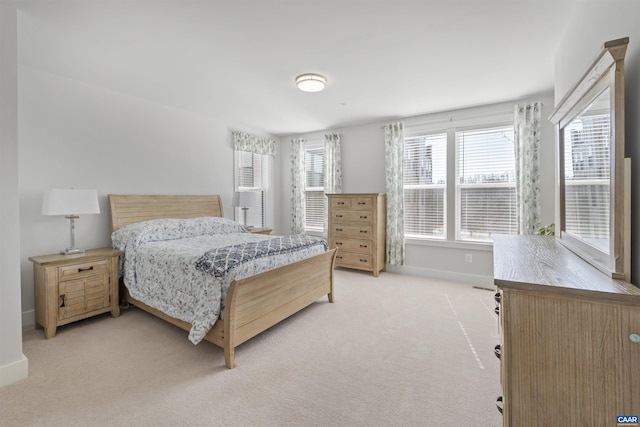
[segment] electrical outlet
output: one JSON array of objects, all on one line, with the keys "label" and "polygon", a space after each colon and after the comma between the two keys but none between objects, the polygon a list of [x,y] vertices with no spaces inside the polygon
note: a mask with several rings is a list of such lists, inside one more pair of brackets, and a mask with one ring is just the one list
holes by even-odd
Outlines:
[{"label": "electrical outlet", "polygon": [[465,262],[470,263],[472,262],[472,254],[465,254]]}]

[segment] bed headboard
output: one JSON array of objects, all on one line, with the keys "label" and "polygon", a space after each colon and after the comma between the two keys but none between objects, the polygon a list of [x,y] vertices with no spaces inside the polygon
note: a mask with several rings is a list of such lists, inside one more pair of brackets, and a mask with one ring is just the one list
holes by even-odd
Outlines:
[{"label": "bed headboard", "polygon": [[220,195],[119,195],[109,194],[109,199],[111,218],[111,232],[129,224],[145,220],[165,218],[192,218],[206,216],[223,217],[223,210]]}]

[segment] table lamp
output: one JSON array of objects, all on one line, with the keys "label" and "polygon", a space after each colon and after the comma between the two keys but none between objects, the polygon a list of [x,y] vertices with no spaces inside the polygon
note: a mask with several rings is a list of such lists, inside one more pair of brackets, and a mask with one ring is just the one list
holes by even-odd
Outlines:
[{"label": "table lamp", "polygon": [[66,255],[84,253],[84,249],[75,247],[75,220],[78,219],[80,214],[100,214],[97,194],[96,190],[87,190],[68,188],[62,189],[51,189],[45,192],[42,205],[41,215],[63,215],[69,220],[70,234],[70,247],[63,250],[60,252]]},{"label": "table lamp", "polygon": [[247,213],[249,208],[259,206],[258,193],[253,191],[245,191],[241,192],[234,192],[233,205],[235,207],[239,207],[243,212],[243,225],[248,228],[252,228],[247,225]]}]

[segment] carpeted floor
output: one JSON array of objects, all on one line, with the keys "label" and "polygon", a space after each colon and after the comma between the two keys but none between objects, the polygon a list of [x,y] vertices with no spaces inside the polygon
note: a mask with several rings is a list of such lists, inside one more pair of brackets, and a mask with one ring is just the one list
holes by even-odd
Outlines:
[{"label": "carpeted floor", "polygon": [[492,353],[498,338],[498,321],[494,311],[493,292],[460,284],[383,272],[378,279],[368,273],[339,269],[335,271],[336,302],[330,305],[325,298],[236,349],[236,369],[225,369],[222,350],[206,341],[194,347],[187,339],[186,333],[137,309],[124,310],[119,318],[103,315],[58,328],[56,337],[45,341],[42,330],[25,329],[24,354],[29,360],[29,378],[0,389],[0,426],[473,426],[490,427],[502,425],[494,402],[500,393],[499,361]]}]

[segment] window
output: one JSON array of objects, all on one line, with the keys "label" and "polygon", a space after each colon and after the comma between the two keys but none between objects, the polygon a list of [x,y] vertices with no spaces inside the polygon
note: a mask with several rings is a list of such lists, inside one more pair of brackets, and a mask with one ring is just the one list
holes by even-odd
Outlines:
[{"label": "window", "polygon": [[[252,207],[247,210],[247,225],[257,227],[266,227],[266,203],[267,199],[266,195],[268,188],[268,175],[270,156],[244,151],[240,151],[236,150],[234,158],[235,162],[235,185],[236,191],[256,191],[259,195],[258,207]],[[242,212],[240,207],[234,207],[235,218],[242,218]]]},{"label": "window", "polygon": [[512,123],[493,125],[467,123],[470,127],[453,127],[462,123],[452,123],[447,130],[432,129],[407,126],[405,130],[403,167],[404,171],[403,187],[404,193],[404,230],[406,238],[447,240],[452,241],[490,242],[495,233],[517,234],[517,222],[514,141],[514,128]]},{"label": "window", "polygon": [[326,217],[326,199],[324,191],[324,179],[325,157],[324,142],[305,142],[305,156],[305,230],[314,231],[323,231]]},{"label": "window", "polygon": [[404,139],[404,179],[403,183],[404,201],[404,229],[406,237],[428,237],[442,239],[446,239],[446,155],[447,133],[438,133],[430,135],[412,137]]},{"label": "window", "polygon": [[456,240],[491,241],[491,236],[496,233],[511,234],[517,233],[517,217],[515,175],[514,130],[513,125],[456,131],[457,168],[456,173]]}]

